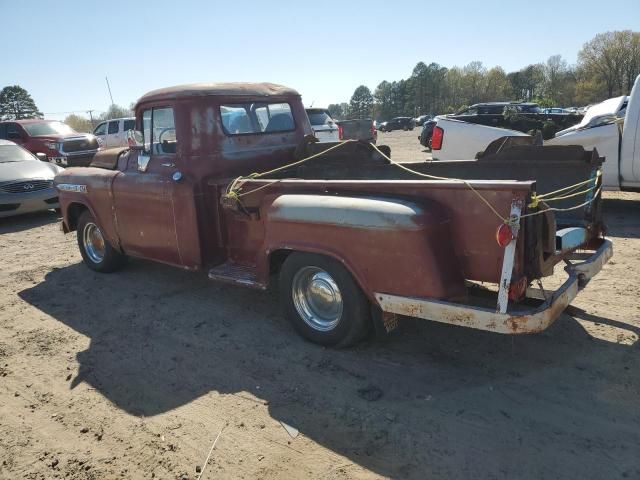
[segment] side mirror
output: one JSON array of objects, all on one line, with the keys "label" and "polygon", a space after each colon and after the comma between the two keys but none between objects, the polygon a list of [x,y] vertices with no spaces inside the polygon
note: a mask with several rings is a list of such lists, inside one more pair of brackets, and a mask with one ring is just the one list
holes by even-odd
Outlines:
[{"label": "side mirror", "polygon": [[39,152],[34,155],[41,161],[46,162],[48,161],[48,158],[46,154]]},{"label": "side mirror", "polygon": [[141,151],[138,155],[137,159],[138,169],[141,172],[146,172],[150,158],[150,155],[142,152]]}]

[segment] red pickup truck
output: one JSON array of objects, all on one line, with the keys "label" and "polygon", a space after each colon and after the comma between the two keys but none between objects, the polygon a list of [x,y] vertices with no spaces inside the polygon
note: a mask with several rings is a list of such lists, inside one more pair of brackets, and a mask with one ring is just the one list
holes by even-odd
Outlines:
[{"label": "red pickup truck", "polygon": [[0,122],[0,139],[6,139],[18,144],[28,150],[52,163],[62,166],[88,166],[99,147],[96,137],[90,134],[84,134],[76,132],[72,128],[60,121],[35,119],[17,120]]},{"label": "red pickup truck", "polygon": [[[192,270],[204,270],[212,280],[264,290],[277,274],[283,312],[305,338],[324,345],[345,346],[357,342],[373,327],[382,332],[394,329],[399,314],[508,334],[537,332],[547,328],[612,255],[611,243],[603,237],[599,192],[601,157],[580,147],[535,147],[508,140],[485,151],[483,157],[467,162],[397,164],[390,157],[389,149],[362,142],[316,144],[299,94],[295,90],[272,84],[191,84],[153,91],[140,98],[136,106],[136,124],[142,139],[142,145],[97,153],[90,168],[70,168],[56,176],[65,232],[76,231],[80,252],[89,269],[109,273],[122,267],[127,257],[140,257]],[[556,199],[556,212],[534,193],[551,193],[568,184],[581,184],[586,194]],[[553,274],[554,266],[564,260],[567,279],[557,291],[531,288],[542,278]],[[424,179],[425,175],[452,179]]]}]

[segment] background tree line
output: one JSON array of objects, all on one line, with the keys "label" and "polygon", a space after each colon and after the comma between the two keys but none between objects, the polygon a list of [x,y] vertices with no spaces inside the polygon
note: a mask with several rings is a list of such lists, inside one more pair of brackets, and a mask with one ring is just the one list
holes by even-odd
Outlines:
[{"label": "background tree line", "polygon": [[502,67],[498,66],[488,69],[480,61],[474,61],[463,67],[445,67],[438,64],[419,62],[408,78],[395,81],[383,81],[372,91],[362,84],[356,88],[349,103],[330,104],[328,108],[332,116],[337,119],[373,117],[379,120],[386,120],[398,116],[451,113],[472,104],[490,101],[535,101],[544,107],[559,106],[563,107],[588,105],[615,96],[629,94],[635,78],[640,72],[640,32],[625,30],[598,34],[579,51],[577,65],[571,65],[559,55],[552,56],[544,63],[530,64],[517,71],[507,73]]},{"label": "background tree line", "polygon": [[[0,92],[0,120],[14,120],[38,118],[43,118],[44,114],[40,112],[30,94],[23,88],[18,85],[4,87]],[[64,120],[64,122],[79,132],[92,132],[95,126],[99,123],[103,121],[116,118],[129,117],[133,116],[134,103],[128,108],[112,104],[107,111],[97,114],[92,120],[82,115],[78,115],[74,113],[67,116]]]}]

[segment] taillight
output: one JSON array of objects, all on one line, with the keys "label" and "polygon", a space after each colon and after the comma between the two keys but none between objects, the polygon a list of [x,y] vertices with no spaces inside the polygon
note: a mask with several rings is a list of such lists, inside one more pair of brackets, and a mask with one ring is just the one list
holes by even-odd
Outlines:
[{"label": "taillight", "polygon": [[338,125],[339,140],[343,140],[344,138],[344,134],[343,127],[340,125]]},{"label": "taillight", "polygon": [[508,224],[504,223],[498,227],[496,234],[496,240],[499,246],[503,247],[503,248],[507,246],[511,241],[514,237],[513,232],[511,228]]},{"label": "taillight", "polygon": [[442,147],[444,132],[444,131],[441,127],[435,126],[432,133],[431,146],[432,150],[440,150]]}]

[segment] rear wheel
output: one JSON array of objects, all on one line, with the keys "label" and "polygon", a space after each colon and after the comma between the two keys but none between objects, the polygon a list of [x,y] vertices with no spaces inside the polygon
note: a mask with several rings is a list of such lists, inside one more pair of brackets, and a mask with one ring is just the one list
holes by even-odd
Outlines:
[{"label": "rear wheel", "polygon": [[91,213],[87,210],[80,215],[77,227],[77,239],[81,255],[86,265],[93,270],[102,273],[109,273],[120,269],[124,264],[127,257],[113,248],[104,237],[102,232]]},{"label": "rear wheel", "polygon": [[280,274],[280,299],[286,316],[300,335],[313,342],[327,346],[347,347],[354,344],[366,334],[371,324],[369,302],[351,275],[342,264],[330,258],[319,255],[295,252],[289,255],[283,264]]}]

